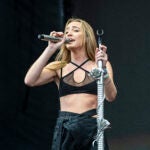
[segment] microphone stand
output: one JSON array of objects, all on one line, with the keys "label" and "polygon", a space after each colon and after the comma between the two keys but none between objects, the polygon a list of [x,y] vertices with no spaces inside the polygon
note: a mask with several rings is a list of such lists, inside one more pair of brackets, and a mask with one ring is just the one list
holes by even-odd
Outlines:
[{"label": "microphone stand", "polygon": [[[98,150],[104,150],[104,130],[110,125],[109,121],[105,120],[104,117],[104,101],[105,97],[104,92],[104,84],[103,79],[104,71],[102,67],[102,62],[100,59],[98,62],[98,68],[94,68],[90,73],[92,77],[93,76],[96,80],[97,78],[97,94],[98,92],[97,96],[98,100],[97,109],[97,135],[94,141],[93,142],[93,147],[96,141],[98,146],[98,148],[97,146]],[[97,29],[98,40],[98,44],[99,48],[100,51],[100,47],[102,43],[101,37],[104,33],[103,29],[100,35]]]}]

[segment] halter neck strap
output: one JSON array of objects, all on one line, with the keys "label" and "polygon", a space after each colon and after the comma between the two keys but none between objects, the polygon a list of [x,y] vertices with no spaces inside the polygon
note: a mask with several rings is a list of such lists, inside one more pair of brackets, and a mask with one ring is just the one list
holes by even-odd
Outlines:
[{"label": "halter neck strap", "polygon": [[70,63],[71,63],[79,68],[81,68],[81,66],[82,66],[87,62],[89,61],[89,57],[88,59],[84,61],[84,62],[79,65],[78,65],[75,63],[71,61]]}]

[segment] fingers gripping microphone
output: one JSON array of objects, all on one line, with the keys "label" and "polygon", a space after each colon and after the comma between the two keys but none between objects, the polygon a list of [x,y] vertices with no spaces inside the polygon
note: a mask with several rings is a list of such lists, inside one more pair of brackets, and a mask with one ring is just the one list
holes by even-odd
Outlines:
[{"label": "fingers gripping microphone", "polygon": [[[43,34],[39,34],[38,37],[38,39],[45,41],[47,41],[58,42],[62,40],[62,38],[58,37],[56,37],[48,35]],[[65,39],[65,43],[68,43],[72,41],[69,39]]]}]

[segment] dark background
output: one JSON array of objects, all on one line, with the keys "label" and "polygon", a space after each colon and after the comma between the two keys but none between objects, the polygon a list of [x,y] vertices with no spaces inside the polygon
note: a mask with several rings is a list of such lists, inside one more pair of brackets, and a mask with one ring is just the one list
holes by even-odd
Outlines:
[{"label": "dark background", "polygon": [[[150,11],[149,13],[150,0],[141,0],[96,0],[92,1],[82,0],[22,0],[0,0],[0,42],[0,66],[1,70],[0,75],[0,150],[46,150],[50,149],[51,141],[53,133],[53,129],[59,108],[58,93],[54,83],[49,84],[39,87],[30,88],[24,85],[24,77],[29,67],[38,57],[43,51],[47,43],[37,39],[37,35],[41,33],[49,34],[49,32],[54,30],[59,31],[63,31],[65,21],[72,16],[79,17],[88,21],[93,27],[96,33],[96,29],[104,29],[103,43],[108,46],[108,54],[114,70],[114,78],[118,91],[118,95],[116,101],[112,103],[105,102],[105,118],[111,122],[111,129],[107,130],[107,137],[111,150],[149,150],[150,148],[150,97],[149,83],[150,67],[149,59],[150,53]],[[54,57],[49,60],[52,61]]]}]

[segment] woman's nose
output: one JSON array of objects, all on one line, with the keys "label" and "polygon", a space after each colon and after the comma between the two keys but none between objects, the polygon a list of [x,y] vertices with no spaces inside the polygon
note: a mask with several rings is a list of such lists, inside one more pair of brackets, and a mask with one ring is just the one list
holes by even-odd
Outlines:
[{"label": "woman's nose", "polygon": [[72,35],[72,31],[70,29],[67,34],[67,36],[68,36]]}]

